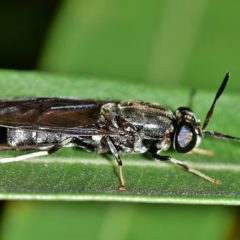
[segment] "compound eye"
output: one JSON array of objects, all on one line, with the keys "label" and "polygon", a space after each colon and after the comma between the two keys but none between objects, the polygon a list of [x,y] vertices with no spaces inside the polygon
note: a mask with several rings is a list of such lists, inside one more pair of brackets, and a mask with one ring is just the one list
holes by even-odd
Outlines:
[{"label": "compound eye", "polygon": [[184,148],[192,141],[193,134],[189,128],[187,127],[189,126],[183,125],[178,134],[177,139],[178,142],[181,147]]},{"label": "compound eye", "polygon": [[175,145],[175,149],[179,152],[185,153],[186,152],[190,151],[195,147],[197,139],[197,135],[194,130],[191,124],[184,123],[179,125],[178,125],[174,141]]}]

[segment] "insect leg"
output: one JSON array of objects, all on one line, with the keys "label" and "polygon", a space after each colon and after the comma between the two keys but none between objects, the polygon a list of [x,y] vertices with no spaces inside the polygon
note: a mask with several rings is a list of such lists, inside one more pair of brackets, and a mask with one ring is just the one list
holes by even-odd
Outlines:
[{"label": "insect leg", "polygon": [[44,156],[48,155],[48,151],[40,151],[32,153],[31,153],[23,155],[22,155],[15,157],[2,158],[0,159],[0,163],[6,163],[13,162],[22,161],[28,159],[37,157]]},{"label": "insect leg", "polygon": [[96,150],[93,148],[95,147],[91,145],[87,143],[86,143],[80,139],[76,137],[73,137],[71,141],[71,143],[75,144],[82,149],[88,151],[92,151]]},{"label": "insect leg", "polygon": [[125,184],[123,172],[123,166],[122,161],[120,157],[119,153],[113,143],[111,139],[109,138],[111,137],[106,136],[105,138],[107,142],[109,148],[111,152],[114,156],[117,161],[118,165],[119,165],[120,177],[120,183],[119,190],[125,190]]},{"label": "insect leg", "polygon": [[71,143],[72,139],[73,138],[67,138],[61,142],[54,145],[50,147],[46,150],[39,151],[27,154],[22,155],[15,157],[4,158],[0,159],[0,163],[2,163],[15,162],[24,160],[37,157],[44,156],[48,155],[55,152],[65,145]]},{"label": "insect leg", "polygon": [[213,156],[214,155],[213,151],[199,148],[194,148],[188,153],[193,153],[209,156]]},{"label": "insect leg", "polygon": [[169,161],[176,165],[180,166],[181,167],[189,172],[190,172],[206,180],[215,184],[219,184],[221,183],[220,180],[211,178],[212,177],[208,176],[201,172],[197,170],[192,168],[185,163],[169,156],[161,156],[156,153],[156,152],[152,152],[154,153],[151,153],[154,159],[162,161]]}]

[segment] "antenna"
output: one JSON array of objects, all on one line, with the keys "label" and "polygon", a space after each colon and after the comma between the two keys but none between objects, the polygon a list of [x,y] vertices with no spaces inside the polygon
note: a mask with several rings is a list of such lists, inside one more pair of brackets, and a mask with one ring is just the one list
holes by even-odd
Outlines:
[{"label": "antenna", "polygon": [[229,73],[226,73],[226,74],[219,88],[217,93],[211,106],[206,116],[202,129],[204,130],[207,126],[211,118],[214,111],[215,105],[217,101],[223,92],[227,84],[229,77]]},{"label": "antenna", "polygon": [[214,131],[210,130],[205,130],[204,133],[205,134],[209,135],[215,138],[222,139],[227,139],[235,141],[240,142],[240,138],[238,137],[231,136],[229,135]]}]

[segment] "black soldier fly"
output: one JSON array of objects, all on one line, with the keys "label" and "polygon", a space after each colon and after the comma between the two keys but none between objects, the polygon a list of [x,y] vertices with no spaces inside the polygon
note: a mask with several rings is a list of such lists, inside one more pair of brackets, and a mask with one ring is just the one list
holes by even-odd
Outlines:
[{"label": "black soldier fly", "polygon": [[159,152],[166,151],[171,148],[180,153],[185,153],[196,150],[204,135],[208,135],[217,138],[234,140],[239,142],[240,138],[209,130],[205,130],[208,124],[214,111],[215,105],[225,88],[229,78],[229,74],[227,73],[218,91],[202,125],[190,108],[184,107],[180,107],[174,112],[167,108],[157,104],[148,103],[140,101],[106,101],[60,98],[44,98],[14,99],[0,100],[0,150],[40,150],[35,152],[10,158],[6,158],[0,159],[0,163],[4,163],[24,160],[30,158],[42,156],[50,154],[65,146],[72,144],[86,151],[95,151],[99,153],[111,152],[114,156],[119,166],[120,176],[120,189],[124,190],[125,184],[121,158],[118,152],[150,153],[154,159],[162,161],[168,161],[181,167],[186,170],[211,182],[217,184],[221,181],[212,178],[190,167],[186,164],[170,156],[162,156]]}]

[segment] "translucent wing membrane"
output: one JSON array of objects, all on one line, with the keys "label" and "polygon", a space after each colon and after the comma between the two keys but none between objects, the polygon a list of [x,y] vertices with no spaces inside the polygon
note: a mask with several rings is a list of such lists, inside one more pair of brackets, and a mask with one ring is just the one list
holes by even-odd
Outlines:
[{"label": "translucent wing membrane", "polygon": [[32,98],[28,99],[0,100],[0,126],[10,128],[18,128],[39,131],[57,132],[61,131],[63,134],[88,136],[95,135],[103,135],[107,134],[111,135],[114,134],[99,128],[96,123],[98,119],[101,107],[107,101],[88,100],[61,98]]}]

